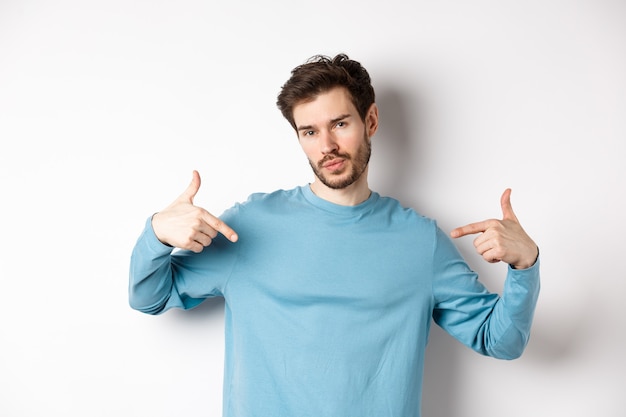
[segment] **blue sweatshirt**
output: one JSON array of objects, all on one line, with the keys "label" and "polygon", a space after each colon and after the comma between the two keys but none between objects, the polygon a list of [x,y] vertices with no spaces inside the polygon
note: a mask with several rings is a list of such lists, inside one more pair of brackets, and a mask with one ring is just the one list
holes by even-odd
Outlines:
[{"label": "blue sweatshirt", "polygon": [[431,319],[462,343],[484,355],[510,360],[520,356],[527,343],[539,289],[539,263],[524,271],[509,268],[502,296],[488,292],[435,222],[401,206],[396,200],[372,193],[368,200],[356,206],[340,206],[319,198],[306,186],[291,190],[252,195],[245,203],[235,205],[220,217],[240,235],[235,244],[220,236],[200,253],[175,250],[157,240],[149,220],[132,253],[130,272],[130,303],[133,308],[149,314],[159,314],[171,308],[191,309],[207,298],[217,296],[225,298],[225,359],[222,414],[226,417],[386,417],[419,417],[425,352]]}]

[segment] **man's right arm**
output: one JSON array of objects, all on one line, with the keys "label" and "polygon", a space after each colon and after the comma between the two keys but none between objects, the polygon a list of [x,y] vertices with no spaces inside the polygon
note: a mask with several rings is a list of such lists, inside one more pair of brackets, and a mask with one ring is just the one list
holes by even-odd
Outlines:
[{"label": "man's right arm", "polygon": [[130,307],[149,314],[157,314],[171,307],[192,308],[203,300],[186,297],[175,290],[171,254],[174,247],[198,253],[211,244],[219,232],[231,242],[237,242],[238,236],[227,224],[204,209],[193,205],[193,200],[200,186],[200,175],[194,170],[192,181],[185,191],[169,206],[149,219],[142,234],[136,244],[131,257],[129,292]]},{"label": "man's right arm", "polygon": [[152,217],[147,222],[132,252],[130,265],[129,284],[129,303],[132,308],[148,314],[158,314],[163,312],[172,292],[173,282],[171,263],[171,253],[174,248],[159,241],[152,227]]}]

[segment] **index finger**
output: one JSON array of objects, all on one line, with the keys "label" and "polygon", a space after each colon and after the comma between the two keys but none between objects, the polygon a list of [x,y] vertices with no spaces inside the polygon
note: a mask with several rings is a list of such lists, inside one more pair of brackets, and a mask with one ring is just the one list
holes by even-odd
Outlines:
[{"label": "index finger", "polygon": [[481,233],[486,231],[488,227],[488,221],[481,221],[483,222],[472,223],[455,229],[450,232],[451,237],[457,238],[471,234]]},{"label": "index finger", "polygon": [[217,231],[223,235],[232,242],[236,242],[238,240],[238,236],[236,232],[229,226],[223,221],[219,218],[214,216],[208,212],[205,212],[204,220],[210,226]]}]

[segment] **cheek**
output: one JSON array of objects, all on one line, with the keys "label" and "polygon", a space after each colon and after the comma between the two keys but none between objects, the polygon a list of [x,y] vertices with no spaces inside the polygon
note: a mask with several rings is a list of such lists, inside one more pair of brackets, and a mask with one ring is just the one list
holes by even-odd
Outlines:
[{"label": "cheek", "polygon": [[345,138],[344,143],[345,148],[350,150],[350,151],[354,152],[354,150],[359,149],[367,139],[367,136],[364,135],[363,132],[355,132],[355,133]]}]

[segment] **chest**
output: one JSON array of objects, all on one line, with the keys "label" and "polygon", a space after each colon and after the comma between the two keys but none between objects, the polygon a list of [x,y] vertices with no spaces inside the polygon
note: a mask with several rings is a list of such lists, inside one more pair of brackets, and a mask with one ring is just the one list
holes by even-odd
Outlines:
[{"label": "chest", "polygon": [[251,246],[251,250],[244,250],[229,284],[229,292],[238,299],[264,301],[269,305],[307,306],[311,305],[368,310],[385,310],[394,305],[428,300],[431,294],[432,246],[419,230],[407,230],[397,225],[365,221],[351,222],[335,219],[331,221],[287,222],[268,228],[254,228],[242,243]]}]

